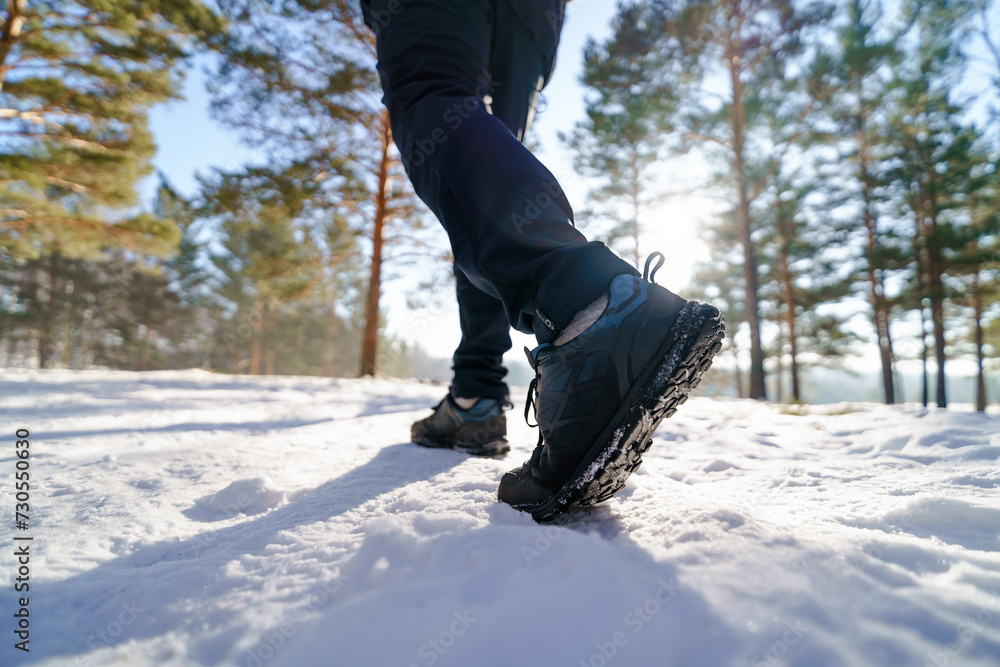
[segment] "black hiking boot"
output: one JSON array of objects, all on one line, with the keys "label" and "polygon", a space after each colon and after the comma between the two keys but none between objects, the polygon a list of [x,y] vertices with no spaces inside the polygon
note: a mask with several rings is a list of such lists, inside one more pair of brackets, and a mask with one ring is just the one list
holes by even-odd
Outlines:
[{"label": "black hiking boot", "polygon": [[481,398],[470,409],[465,410],[457,406],[449,393],[434,409],[432,415],[413,424],[411,428],[412,441],[418,445],[434,448],[449,448],[480,456],[499,456],[507,453],[510,448],[506,436],[506,419],[503,408],[510,406],[508,400]]},{"label": "black hiking boot", "polygon": [[606,500],[623,488],[628,477],[641,463],[641,455],[650,447],[652,434],[663,419],[672,415],[697,385],[723,343],[724,325],[720,311],[711,305],[686,300],[653,283],[631,275],[619,275],[610,284],[608,305],[596,323],[564,345],[543,344],[527,354],[535,373],[525,410],[526,419],[532,404],[540,431],[538,444],[528,462],[502,476],[497,499],[546,522],[574,508],[589,506]]}]

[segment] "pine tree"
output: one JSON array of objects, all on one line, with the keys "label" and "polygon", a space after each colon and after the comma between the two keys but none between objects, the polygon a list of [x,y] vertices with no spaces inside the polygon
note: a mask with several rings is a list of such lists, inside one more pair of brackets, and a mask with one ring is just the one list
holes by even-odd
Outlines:
[{"label": "pine tree", "polygon": [[68,258],[96,258],[107,248],[126,248],[139,252],[167,253],[178,238],[176,228],[148,213],[133,214],[125,210],[136,203],[135,183],[150,171],[150,160],[155,148],[146,123],[150,106],[176,96],[179,88],[178,62],[189,55],[196,40],[210,40],[222,27],[214,14],[197,0],[140,2],[136,0],[31,0],[8,0],[0,25],[0,131],[6,138],[0,151],[0,244],[13,257],[43,258],[45,278],[38,294],[50,300],[40,311],[36,321],[39,365],[46,367],[51,364],[56,316],[62,310],[60,264]]},{"label": "pine tree", "polygon": [[30,256],[58,250],[56,257],[92,256],[106,246],[165,252],[176,240],[176,230],[150,215],[118,215],[118,221],[108,221],[108,209],[123,209],[136,203],[135,183],[150,171],[150,160],[155,148],[147,126],[147,109],[178,94],[179,78],[175,65],[190,53],[192,40],[211,38],[222,26],[212,12],[196,0],[154,1],[122,0],[8,0],[0,31],[0,132],[7,138],[0,150],[0,230],[3,244],[13,256]]},{"label": "pine tree", "polygon": [[886,292],[886,280],[900,259],[889,237],[883,209],[890,203],[882,174],[887,140],[884,119],[892,111],[897,95],[893,79],[886,73],[895,70],[900,61],[900,54],[896,46],[898,35],[877,23],[884,16],[878,4],[869,0],[849,0],[846,6],[847,21],[839,31],[839,48],[822,63],[825,84],[831,88],[831,99],[823,108],[823,119],[834,127],[826,133],[826,140],[841,151],[840,159],[827,173],[833,188],[826,188],[828,198],[834,208],[847,207],[847,219],[858,222],[853,226],[860,248],[857,286],[866,295],[879,352],[884,400],[889,405],[896,401],[893,366],[894,360],[891,330],[892,303]]},{"label": "pine tree", "polygon": [[201,239],[203,229],[208,221],[198,218],[198,212],[192,203],[179,194],[161,173],[152,213],[161,218],[171,220],[181,232],[181,238],[174,252],[157,263],[168,283],[171,295],[176,297],[176,305],[161,333],[169,340],[171,346],[169,364],[174,367],[205,366],[214,322],[210,307],[210,275],[207,268],[209,262],[206,241]]},{"label": "pine tree", "polygon": [[173,253],[165,259],[163,263],[174,290],[185,304],[192,306],[197,304],[204,299],[205,293],[203,289],[208,280],[208,275],[201,264],[204,247],[198,240],[200,222],[195,207],[175,190],[162,173],[153,208],[153,214],[163,219],[170,220],[180,231],[181,237]]},{"label": "pine tree", "polygon": [[[662,9],[666,16],[665,36],[679,46],[681,68],[687,74],[688,82],[677,96],[685,101],[675,122],[679,133],[691,142],[718,149],[718,156],[728,167],[743,250],[743,269],[746,286],[747,321],[751,339],[750,398],[765,399],[764,360],[760,329],[758,285],[758,260],[752,233],[751,205],[764,190],[771,176],[778,171],[784,154],[781,146],[755,146],[754,133],[766,104],[793,99],[785,93],[774,92],[775,86],[787,90],[799,81],[804,70],[795,60],[802,55],[808,31],[829,15],[828,7],[820,3],[793,3],[786,0],[688,0],[675,6],[671,4]],[[772,157],[771,167],[755,177],[748,168],[747,159],[757,150]],[[804,130],[804,121],[814,103],[807,101],[798,114],[798,120],[787,127],[786,142]],[[716,94],[708,94],[706,82],[714,77],[725,78],[727,89],[720,105]]]},{"label": "pine tree", "polygon": [[600,185],[589,192],[590,203],[600,207],[594,218],[613,221],[609,229],[597,237],[613,246],[621,239],[629,239],[633,265],[640,267],[640,215],[664,193],[657,180],[671,114],[676,112],[677,78],[658,43],[660,31],[657,13],[647,4],[620,4],[612,24],[613,34],[603,45],[589,39],[583,51],[584,69],[580,82],[587,89],[586,120],[578,122],[572,134],[559,136],[575,153],[574,166],[579,173],[599,180]]},{"label": "pine tree", "polygon": [[[224,57],[215,86],[213,106],[220,121],[240,130],[251,144],[268,149],[274,162],[292,160],[311,165],[316,179],[324,183],[322,198],[327,208],[327,219],[343,222],[370,241],[360,368],[360,375],[373,375],[377,367],[383,264],[394,239],[401,235],[396,226],[411,230],[422,226],[422,214],[393,144],[387,111],[382,107],[375,64],[375,38],[363,24],[357,2],[346,0],[273,2],[269,0],[220,0],[219,6],[233,26],[222,50]],[[330,262],[338,262],[337,253],[330,249]],[[337,319],[331,316],[331,337]]]},{"label": "pine tree", "polygon": [[278,173],[264,168],[250,168],[234,173],[217,171],[210,177],[202,179],[203,215],[216,218],[225,253],[212,254],[212,261],[222,277],[222,283],[216,290],[235,312],[230,328],[223,335],[233,355],[233,371],[237,370],[244,356],[246,342],[250,348],[249,372],[254,375],[268,372],[273,365],[273,347],[267,347],[268,336],[277,323],[276,314],[283,304],[307,298],[316,286],[321,276],[321,257],[308,235],[308,228],[301,223],[309,214],[310,201],[318,185],[308,175],[308,168],[300,165]]},{"label": "pine tree", "polygon": [[[1000,56],[1000,24],[996,20],[1000,6],[997,0],[972,0],[972,6],[967,18],[971,24],[970,30],[979,40],[988,55],[989,63],[988,85],[984,87],[984,94],[992,96],[989,121],[981,129],[992,156],[993,171],[987,178],[989,184],[970,205],[973,225],[985,231],[968,247],[976,259],[984,260],[972,277],[967,294],[973,315],[974,344],[977,367],[977,387],[976,410],[984,411],[987,404],[985,369],[990,341],[990,325],[987,320],[992,312],[994,328],[997,323],[997,304],[1000,300],[1000,247],[998,243],[997,226],[1000,222],[1000,175],[995,167],[1000,157]],[[992,349],[1000,352],[1000,344],[993,342]]]},{"label": "pine tree", "polygon": [[985,371],[985,332],[984,323],[991,305],[997,307],[1000,296],[1000,173],[986,155],[980,154],[980,163],[975,172],[967,203],[968,219],[953,230],[957,237],[951,245],[953,252],[949,258],[950,276],[957,292],[956,301],[971,312],[972,344],[977,367],[976,410],[985,411],[987,403]]},{"label": "pine tree", "polygon": [[[805,194],[814,190],[815,181],[808,178],[796,186],[786,177],[778,176],[769,194],[770,205],[767,211],[759,214],[762,225],[759,254],[765,269],[762,275],[761,294],[771,304],[772,318],[783,333],[782,337],[788,344],[789,373],[792,401],[802,401],[801,370],[807,350],[827,361],[843,356],[848,350],[839,342],[849,340],[837,320],[823,317],[816,312],[820,306],[837,301],[848,293],[849,286],[838,266],[840,259],[826,256],[831,249],[838,249],[842,243],[840,229],[826,216],[805,210]],[[777,354],[779,363],[782,356],[780,343]],[[776,382],[781,387],[781,377]]]},{"label": "pine tree", "polygon": [[123,278],[117,317],[108,324],[122,339],[118,351],[121,367],[141,371],[164,368],[170,364],[161,346],[167,343],[167,334],[174,321],[180,314],[180,300],[177,294],[170,289],[170,280],[164,273],[159,262],[149,263],[121,261]]},{"label": "pine tree", "polygon": [[702,234],[709,251],[710,260],[697,264],[694,269],[689,291],[692,298],[708,301],[720,309],[730,332],[724,341],[724,350],[731,352],[734,366],[733,381],[737,396],[743,398],[746,394],[741,367],[740,349],[738,343],[737,332],[746,322],[746,307],[745,286],[740,260],[742,255],[735,211],[730,211],[719,215],[704,227]]},{"label": "pine tree", "polygon": [[950,86],[957,80],[961,64],[954,33],[950,28],[954,14],[947,5],[917,3],[911,6],[913,31],[916,44],[912,67],[900,77],[903,94],[891,117],[894,167],[891,175],[913,217],[916,261],[915,286],[920,300],[927,302],[937,371],[935,399],[939,408],[947,407],[946,382],[947,346],[945,304],[947,293],[945,278],[949,267],[947,255],[957,241],[954,228],[958,218],[964,215],[965,201],[972,190],[974,131],[964,124],[961,118],[962,110],[949,99]]}]

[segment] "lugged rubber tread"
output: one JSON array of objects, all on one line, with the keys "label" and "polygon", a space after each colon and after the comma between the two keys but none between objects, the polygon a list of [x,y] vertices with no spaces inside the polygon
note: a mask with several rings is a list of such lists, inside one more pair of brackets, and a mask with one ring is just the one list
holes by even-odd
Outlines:
[{"label": "lugged rubber tread", "polygon": [[510,451],[510,446],[508,440],[494,440],[472,446],[468,446],[460,442],[453,440],[435,440],[428,438],[419,437],[411,439],[413,443],[426,448],[445,449],[450,449],[471,455],[487,457],[502,456],[506,454]]},{"label": "lugged rubber tread", "polygon": [[[701,307],[704,318],[695,341],[669,377],[657,382],[658,374],[670,366],[672,353],[678,341],[671,345],[669,339],[659,355],[660,363],[647,375],[648,379],[640,389],[639,398],[628,409],[616,428],[610,430],[606,445],[587,457],[578,465],[577,470],[556,494],[536,507],[523,507],[517,508],[530,512],[537,522],[547,522],[575,508],[588,507],[607,500],[623,488],[630,474],[641,465],[641,457],[652,446],[651,436],[663,419],[672,416],[698,384],[722,346],[725,333],[724,321],[718,309],[706,304],[695,304]],[[596,460],[604,463],[593,467]]]}]

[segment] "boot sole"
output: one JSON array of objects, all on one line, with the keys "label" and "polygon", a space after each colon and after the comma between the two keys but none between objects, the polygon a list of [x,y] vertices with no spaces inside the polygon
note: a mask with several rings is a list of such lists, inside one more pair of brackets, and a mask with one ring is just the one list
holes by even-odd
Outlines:
[{"label": "boot sole", "polygon": [[[550,498],[536,506],[522,506],[516,508],[528,512],[539,522],[548,522],[575,508],[591,506],[609,499],[623,488],[630,474],[640,466],[642,456],[652,444],[651,436],[662,420],[673,415],[699,383],[721,347],[725,332],[724,320],[716,307],[690,301],[682,310],[666,341],[654,358],[660,358],[660,363],[648,369],[633,385],[620,408],[565,484]],[[683,358],[678,360],[679,351],[687,349]]]},{"label": "boot sole", "polygon": [[417,445],[428,448],[441,449],[450,449],[471,455],[487,457],[501,456],[507,454],[510,450],[509,442],[505,440],[497,440],[469,446],[457,442],[447,441],[436,441],[422,438],[411,440]]}]

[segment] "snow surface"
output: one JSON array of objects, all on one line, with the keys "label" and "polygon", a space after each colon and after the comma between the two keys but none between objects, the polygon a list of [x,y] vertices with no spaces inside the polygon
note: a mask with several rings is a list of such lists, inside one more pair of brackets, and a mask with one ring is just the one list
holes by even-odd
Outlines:
[{"label": "snow surface", "polygon": [[661,426],[643,465],[616,499],[556,526],[543,526],[494,500],[499,477],[528,457],[536,438],[515,410],[507,414],[513,451],[505,459],[483,459],[409,444],[409,426],[444,394],[444,387],[402,381],[223,376],[194,371],[153,373],[0,371],[0,403],[6,432],[0,440],[0,508],[13,514],[14,429],[31,430],[31,653],[13,650],[13,516],[0,527],[0,665],[131,665],[556,666],[999,665],[1000,659],[1000,419],[995,415],[861,404],[814,407],[801,416],[749,401],[695,398]]}]

